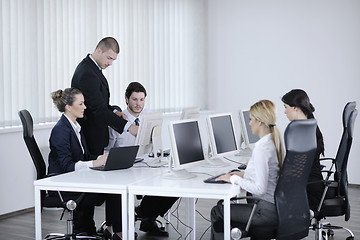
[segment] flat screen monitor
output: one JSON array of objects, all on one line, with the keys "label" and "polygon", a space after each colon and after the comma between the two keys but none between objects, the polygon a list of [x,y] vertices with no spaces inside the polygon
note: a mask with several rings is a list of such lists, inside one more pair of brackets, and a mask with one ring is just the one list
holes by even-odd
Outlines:
[{"label": "flat screen monitor", "polygon": [[186,119],[188,120],[182,120],[170,122],[169,126],[169,130],[171,146],[171,152],[172,162],[173,168],[170,170],[180,170],[189,168],[194,166],[203,164],[205,161],[205,157],[199,125],[198,121],[193,119],[192,120]]},{"label": "flat screen monitor", "polygon": [[242,137],[245,144],[245,148],[252,148],[253,144],[259,140],[259,136],[253,134],[251,128],[249,124],[250,120],[250,110],[240,110],[239,112],[239,116],[241,128]]},{"label": "flat screen monitor", "polygon": [[155,156],[159,150],[162,151],[162,144],[161,137],[163,117],[162,113],[147,113],[141,118],[138,131],[135,142],[135,145],[139,145],[139,149],[136,157],[140,157],[143,155],[153,152]]},{"label": "flat screen monitor", "polygon": [[190,107],[188,108],[184,108],[182,111],[180,119],[182,120],[185,119],[198,119],[200,115],[200,107]]},{"label": "flat screen monitor", "polygon": [[234,129],[233,119],[231,113],[224,113],[222,114],[216,114],[207,116],[207,123],[209,134],[210,145],[213,158],[214,157],[221,157],[237,153],[238,149],[238,146]]}]

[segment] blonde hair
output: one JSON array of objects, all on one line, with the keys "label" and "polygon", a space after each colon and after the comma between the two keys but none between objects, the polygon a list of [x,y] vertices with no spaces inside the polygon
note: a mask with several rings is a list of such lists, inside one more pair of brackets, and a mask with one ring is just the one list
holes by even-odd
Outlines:
[{"label": "blonde hair", "polygon": [[252,105],[250,109],[250,114],[257,120],[261,122],[267,126],[270,130],[272,134],[272,139],[275,145],[277,155],[278,159],[278,164],[281,169],[282,166],[285,153],[285,152],[281,135],[279,130],[276,126],[276,121],[277,117],[276,108],[275,104],[272,101],[268,100],[261,100]]}]

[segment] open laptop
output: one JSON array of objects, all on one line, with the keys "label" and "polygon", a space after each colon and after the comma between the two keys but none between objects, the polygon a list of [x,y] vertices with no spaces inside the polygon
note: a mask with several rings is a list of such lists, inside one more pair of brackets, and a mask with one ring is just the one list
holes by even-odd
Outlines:
[{"label": "open laptop", "polygon": [[132,167],[135,161],[139,146],[135,145],[137,146],[116,147],[110,149],[108,157],[105,166],[99,167],[91,167],[91,169],[105,171],[122,169],[126,169]]}]

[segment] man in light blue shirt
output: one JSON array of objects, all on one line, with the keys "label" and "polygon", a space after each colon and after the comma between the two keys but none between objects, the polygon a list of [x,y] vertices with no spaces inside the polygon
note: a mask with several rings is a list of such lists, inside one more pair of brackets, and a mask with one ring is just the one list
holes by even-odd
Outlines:
[{"label": "man in light blue shirt", "polygon": [[[140,83],[136,82],[131,82],[128,86],[125,93],[125,99],[127,107],[123,112],[126,116],[129,123],[139,126],[142,119],[143,114],[148,112],[144,107],[145,103],[145,99],[147,95],[146,90]],[[111,148],[116,147],[127,146],[131,146],[135,145],[135,141],[136,137],[129,132],[119,133],[110,127],[109,128],[109,143],[107,147],[105,147],[104,152],[109,152]]]},{"label": "man in light blue shirt", "polygon": [[[140,205],[135,209],[136,213],[141,219],[140,230],[145,232],[149,235],[156,236],[168,236],[168,232],[161,229],[157,226],[156,219],[159,216],[163,216],[179,198],[170,197],[150,196],[144,196]],[[146,90],[143,85],[137,82],[131,82],[126,89],[125,96],[127,107],[123,112],[127,117],[128,122],[138,126],[142,123],[142,115],[148,111],[144,109],[145,99],[147,95]],[[130,132],[124,132],[121,134],[109,127],[109,143],[104,152],[109,151],[113,147],[130,146],[135,145],[135,138]]]}]

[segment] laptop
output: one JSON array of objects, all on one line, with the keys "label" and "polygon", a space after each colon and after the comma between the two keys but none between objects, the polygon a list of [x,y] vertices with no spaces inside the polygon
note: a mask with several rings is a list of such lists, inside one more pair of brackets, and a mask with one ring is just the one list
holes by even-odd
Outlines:
[{"label": "laptop", "polygon": [[126,169],[132,167],[135,161],[139,146],[137,144],[136,146],[116,147],[110,149],[108,157],[105,165],[100,167],[90,167],[91,169],[105,171],[122,169]]}]

